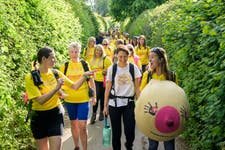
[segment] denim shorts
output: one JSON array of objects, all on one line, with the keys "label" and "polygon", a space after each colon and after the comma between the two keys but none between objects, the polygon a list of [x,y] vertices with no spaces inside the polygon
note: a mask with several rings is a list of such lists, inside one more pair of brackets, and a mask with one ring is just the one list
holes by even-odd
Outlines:
[{"label": "denim shorts", "polygon": [[59,106],[54,108],[50,110],[42,111],[38,111],[32,110],[31,113],[31,123],[30,125],[33,136],[36,139],[41,139],[46,137],[57,136],[62,136],[63,134],[64,121],[63,119],[64,113],[64,109],[61,105]]},{"label": "denim shorts", "polygon": [[66,105],[67,110],[70,120],[87,120],[88,118],[89,109],[90,105],[89,107],[89,102],[79,103],[71,103],[65,102],[65,107]]}]

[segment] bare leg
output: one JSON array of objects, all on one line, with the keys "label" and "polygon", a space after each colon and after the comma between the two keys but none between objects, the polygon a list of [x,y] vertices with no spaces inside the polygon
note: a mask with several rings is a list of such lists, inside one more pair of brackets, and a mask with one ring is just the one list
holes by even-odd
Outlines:
[{"label": "bare leg", "polygon": [[48,150],[48,146],[49,148],[48,143],[48,138],[47,137],[45,138],[39,139],[35,139],[36,141],[37,146],[37,150]]},{"label": "bare leg", "polygon": [[49,138],[49,145],[50,149],[48,150],[61,150],[62,148],[62,137],[60,136],[52,136],[50,137]]},{"label": "bare leg", "polygon": [[73,139],[75,146],[75,147],[79,147],[79,131],[78,120],[71,120],[71,130],[73,138]]},{"label": "bare leg", "polygon": [[79,124],[80,136],[81,141],[83,149],[83,150],[87,150],[87,120],[79,120]]}]

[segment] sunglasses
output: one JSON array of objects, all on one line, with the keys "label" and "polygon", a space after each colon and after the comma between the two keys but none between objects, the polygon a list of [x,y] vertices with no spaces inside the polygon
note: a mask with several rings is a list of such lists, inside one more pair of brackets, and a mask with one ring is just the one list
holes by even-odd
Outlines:
[{"label": "sunglasses", "polygon": [[156,53],[159,57],[159,58],[163,58],[163,54],[158,47],[154,47],[156,48],[152,48],[151,51],[152,52]]},{"label": "sunglasses", "polygon": [[109,44],[102,44],[103,46],[107,46]]}]

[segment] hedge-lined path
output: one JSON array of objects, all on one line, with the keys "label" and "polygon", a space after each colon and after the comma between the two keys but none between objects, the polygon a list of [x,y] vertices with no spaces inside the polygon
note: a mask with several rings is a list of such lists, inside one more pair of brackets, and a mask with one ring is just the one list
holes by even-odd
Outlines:
[{"label": "hedge-lined path", "polygon": [[[90,122],[90,117],[91,115],[89,113],[88,125],[87,124],[88,132],[88,150],[112,150],[112,147],[104,147],[102,144],[102,135],[103,121],[99,121],[97,120],[95,124],[91,125],[89,122]],[[74,149],[74,145],[70,129],[70,124],[68,116],[66,111],[65,116],[65,127],[63,139],[63,150],[72,150]],[[136,126],[134,146],[133,149],[136,150],[147,150],[148,148],[148,142],[147,137],[146,137],[138,130],[137,126]],[[176,139],[176,150],[188,150],[188,149],[183,140],[179,137],[177,138]],[[125,140],[124,134],[122,134],[122,141],[121,139],[122,150],[126,150],[123,144],[124,144]],[[164,150],[164,148],[162,142],[160,142],[158,150]],[[98,120],[98,116],[97,114],[97,118]]]}]

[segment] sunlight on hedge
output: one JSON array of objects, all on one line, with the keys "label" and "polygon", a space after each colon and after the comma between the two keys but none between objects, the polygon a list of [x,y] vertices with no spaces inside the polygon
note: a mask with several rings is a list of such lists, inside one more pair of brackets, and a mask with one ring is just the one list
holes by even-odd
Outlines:
[{"label": "sunlight on hedge", "polygon": [[45,46],[49,46],[55,49],[57,57],[57,65],[65,62],[67,57],[67,47],[70,42],[77,41],[84,43],[89,36],[95,36],[98,31],[98,24],[95,17],[91,12],[90,8],[78,1],[78,2],[71,0],[47,0],[49,1],[41,0],[16,0],[6,1],[0,0],[0,31],[1,36],[0,43],[0,106],[0,149],[19,149],[21,150],[34,149],[34,141],[29,128],[29,123],[24,123],[27,111],[22,101],[23,100],[24,84],[24,75],[31,70],[31,63],[39,48]]},{"label": "sunlight on hedge", "polygon": [[170,60],[170,66],[178,75],[180,87],[183,87],[187,94],[191,107],[191,113],[187,129],[183,135],[186,139],[192,149],[221,149],[222,144],[224,148],[225,134],[224,121],[225,113],[225,92],[225,69],[225,42],[224,38],[225,18],[225,6],[223,1],[171,1],[168,3],[160,6],[152,10],[148,10],[142,13],[129,27],[129,33],[136,35],[145,34],[147,38],[150,47],[161,46],[166,49]]}]

